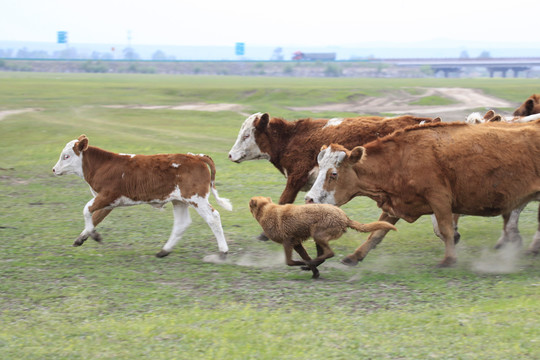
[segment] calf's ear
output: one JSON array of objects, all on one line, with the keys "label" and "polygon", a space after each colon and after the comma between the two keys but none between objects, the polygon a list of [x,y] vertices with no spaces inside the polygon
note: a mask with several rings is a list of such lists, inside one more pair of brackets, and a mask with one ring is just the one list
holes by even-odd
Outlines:
[{"label": "calf's ear", "polygon": [[350,153],[349,158],[351,162],[355,163],[362,159],[365,153],[365,148],[361,146],[356,146],[358,147],[353,148]]},{"label": "calf's ear", "polygon": [[256,124],[256,129],[261,132],[265,130],[268,125],[270,119],[268,113],[263,113]]},{"label": "calf's ear", "polygon": [[89,141],[85,134],[79,136],[78,141],[79,142],[75,144],[76,149],[80,152],[87,150]]}]

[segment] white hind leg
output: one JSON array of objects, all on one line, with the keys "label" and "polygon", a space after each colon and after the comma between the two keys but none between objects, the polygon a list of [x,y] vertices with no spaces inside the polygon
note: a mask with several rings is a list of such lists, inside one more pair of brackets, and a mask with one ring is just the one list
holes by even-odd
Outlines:
[{"label": "white hind leg", "polygon": [[166,243],[161,250],[161,251],[156,254],[157,257],[164,257],[170,254],[174,246],[175,246],[191,223],[191,218],[189,212],[189,205],[178,202],[173,202],[173,206],[174,222],[172,231],[168,241]]},{"label": "white hind leg", "polygon": [[219,212],[213,208],[210,204],[207,199],[201,197],[198,201],[193,203],[194,207],[199,214],[207,223],[211,229],[215,236],[217,241],[219,250],[223,258],[227,254],[228,250],[228,246],[225,238],[221,223],[220,216]]}]

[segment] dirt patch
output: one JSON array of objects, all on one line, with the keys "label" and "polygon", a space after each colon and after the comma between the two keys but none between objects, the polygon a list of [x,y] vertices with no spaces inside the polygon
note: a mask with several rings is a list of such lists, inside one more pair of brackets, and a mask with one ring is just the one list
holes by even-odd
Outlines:
[{"label": "dirt patch", "polygon": [[1,110],[0,111],[0,121],[4,120],[7,117],[13,115],[29,112],[40,111],[42,110],[38,108],[25,108],[23,109]]},{"label": "dirt patch", "polygon": [[155,106],[145,105],[104,105],[103,107],[109,108],[120,109],[132,109],[155,110],[173,110],[196,111],[216,112],[223,111],[229,111],[242,113],[244,106],[237,104],[232,104],[222,103],[218,104],[198,103],[189,103],[191,104],[173,105],[159,105]]},{"label": "dirt patch", "polygon": [[[422,116],[440,116],[445,120],[463,120],[474,110],[480,108],[492,109],[514,107],[517,105],[502,99],[484,94],[481,90],[465,88],[416,88],[419,90],[418,94],[412,94],[404,90],[393,91],[382,97],[365,97],[359,98],[347,103],[335,104],[326,104],[308,107],[291,107],[290,109],[296,111],[329,112],[350,112],[362,114],[376,114],[380,113],[403,114],[408,114]],[[410,105],[416,101],[428,96],[438,96],[449,99],[455,102],[454,104],[439,106]]]}]

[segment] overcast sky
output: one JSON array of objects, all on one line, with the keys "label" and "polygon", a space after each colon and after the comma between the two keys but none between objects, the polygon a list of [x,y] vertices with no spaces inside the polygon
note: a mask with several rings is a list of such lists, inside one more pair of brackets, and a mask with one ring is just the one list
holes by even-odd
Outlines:
[{"label": "overcast sky", "polygon": [[540,45],[540,28],[537,21],[540,11],[540,0],[485,1],[469,0],[440,1],[434,0],[342,0],[318,1],[272,0],[268,1],[212,0],[150,0],[146,1],[88,0],[0,0],[0,41],[23,41],[56,42],[56,31],[68,31],[69,42],[75,44],[85,43],[128,44],[129,34],[133,45],[230,45],[240,41],[252,45],[279,46],[301,45],[310,46],[348,46],[368,42],[415,42],[440,38],[484,42],[528,42]]}]

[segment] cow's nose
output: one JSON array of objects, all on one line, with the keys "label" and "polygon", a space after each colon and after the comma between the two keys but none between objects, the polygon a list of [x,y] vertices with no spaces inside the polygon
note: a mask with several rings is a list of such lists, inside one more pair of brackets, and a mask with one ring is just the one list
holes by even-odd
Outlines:
[{"label": "cow's nose", "polygon": [[313,204],[314,202],[313,198],[309,197],[306,196],[305,199],[305,203],[308,204]]},{"label": "cow's nose", "polygon": [[231,161],[232,157],[232,156],[229,152],[228,157]]},{"label": "cow's nose", "polygon": [[55,169],[53,167],[52,169],[53,173],[55,173]]}]

